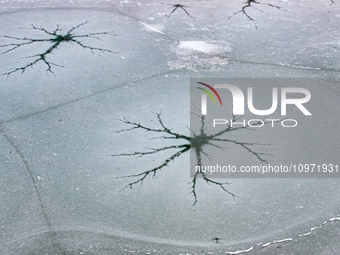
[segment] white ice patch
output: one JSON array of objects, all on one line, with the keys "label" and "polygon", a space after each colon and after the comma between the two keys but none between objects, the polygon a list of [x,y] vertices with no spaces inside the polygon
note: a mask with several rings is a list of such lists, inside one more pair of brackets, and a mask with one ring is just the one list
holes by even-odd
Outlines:
[{"label": "white ice patch", "polygon": [[159,33],[161,34],[165,34],[160,30],[163,29],[163,27],[159,25],[150,25],[145,23],[141,21],[138,22],[144,26],[145,27],[143,27],[146,31]]},{"label": "white ice patch", "polygon": [[292,241],[294,239],[292,238],[287,238],[285,239],[273,241],[273,245],[275,243],[281,243],[289,241]]},{"label": "white ice patch", "polygon": [[244,250],[233,252],[225,252],[225,254],[229,254],[238,255],[238,254],[247,253],[253,250],[253,247],[248,248],[250,249]]},{"label": "white ice patch", "polygon": [[225,54],[231,51],[230,45],[223,42],[216,42],[194,41],[180,41],[172,50],[171,60],[168,61],[168,66],[173,70],[181,69],[185,69],[193,71],[200,71],[204,70],[211,71],[217,71],[228,64],[228,61]]},{"label": "white ice patch", "polygon": [[181,41],[179,44],[178,48],[202,52],[207,54],[209,53],[218,51],[218,48],[220,48],[216,45],[210,44],[203,41]]}]

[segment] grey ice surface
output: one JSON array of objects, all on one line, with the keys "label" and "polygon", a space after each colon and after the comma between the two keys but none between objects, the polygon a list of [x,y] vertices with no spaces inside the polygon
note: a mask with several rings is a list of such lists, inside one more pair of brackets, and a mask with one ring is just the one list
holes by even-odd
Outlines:
[{"label": "grey ice surface", "polygon": [[[54,74],[46,72],[47,66],[41,61],[24,71],[1,76],[0,87],[0,232],[0,254],[340,254],[340,226],[339,179],[229,179],[228,190],[237,195],[235,199],[214,185],[209,185],[199,180],[197,191],[198,203],[194,206],[189,181],[189,151],[183,154],[157,173],[157,177],[147,176],[142,185],[138,184],[131,189],[120,190],[136,179],[115,177],[135,174],[150,169],[172,155],[173,151],[163,151],[159,154],[141,157],[112,157],[108,155],[144,150],[177,144],[177,141],[154,139],[154,133],[137,130],[119,133],[113,131],[129,128],[118,120],[123,117],[149,127],[160,128],[155,113],[161,112],[163,123],[175,132],[189,135],[189,77],[265,78],[339,78],[340,41],[339,34],[340,5],[327,0],[311,1],[289,0],[261,2],[280,6],[281,10],[265,4],[259,4],[249,11],[254,23],[241,13],[227,19],[244,5],[243,1],[181,1],[192,18],[179,8],[167,18],[174,7],[155,1],[5,1],[0,1],[0,35],[21,38],[54,38],[40,30],[32,29],[31,25],[53,32],[59,24],[57,32],[61,34],[86,21],[84,25],[74,30],[75,36],[110,31],[116,35],[94,35],[99,38],[78,38],[82,44],[109,50],[113,52],[91,51],[76,43],[63,42],[45,59],[63,67],[51,66]],[[326,158],[339,152],[339,122],[335,117],[339,112],[340,94],[338,84],[316,90],[323,97],[331,100],[323,105],[326,114],[330,109],[329,123],[319,123],[310,130],[310,136],[306,135],[289,143],[289,139],[282,139],[282,146],[273,145],[271,152],[284,161],[284,148],[293,148],[308,152],[304,145],[324,145],[329,140],[331,153],[317,156]],[[0,55],[0,69],[2,74],[27,64],[35,58],[27,58],[46,50],[52,42],[36,42]],[[0,36],[0,45],[19,43],[16,39]],[[328,125],[327,132],[322,132],[323,125]],[[171,0],[167,4],[179,4]],[[9,48],[1,47],[1,53]]]}]

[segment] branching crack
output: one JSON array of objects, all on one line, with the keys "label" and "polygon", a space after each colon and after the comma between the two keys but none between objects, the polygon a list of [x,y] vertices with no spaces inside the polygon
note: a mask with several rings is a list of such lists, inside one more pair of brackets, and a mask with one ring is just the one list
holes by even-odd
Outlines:
[{"label": "branching crack", "polygon": [[257,4],[260,5],[260,4],[269,6],[270,7],[275,8],[279,10],[282,10],[280,6],[275,5],[268,3],[262,3],[258,1],[254,0],[248,0],[244,3],[246,4],[241,8],[241,10],[236,12],[230,16],[229,15],[228,20],[234,16],[240,13],[241,13],[246,16],[248,20],[252,22],[254,25],[256,30],[258,28],[256,23],[254,19],[247,13],[247,9],[249,8],[253,8],[256,10],[261,11],[259,12],[264,12],[264,11],[254,6],[253,4]]},{"label": "branching crack", "polygon": [[167,5],[168,5],[172,7],[174,7],[174,8],[166,17],[168,18],[179,8],[183,10],[187,15],[188,16],[192,19],[194,19],[188,12],[186,9],[186,8],[190,8],[191,7],[180,4],[173,4],[161,3]]},{"label": "branching crack", "polygon": [[[115,178],[135,178],[135,180],[127,184],[122,190],[128,188],[132,189],[134,185],[143,183],[145,179],[149,176],[155,177],[158,171],[169,165],[173,161],[180,156],[191,149],[195,153],[196,157],[197,165],[201,165],[202,156],[204,156],[211,160],[211,156],[204,151],[204,147],[209,146],[215,147],[225,152],[225,148],[219,145],[221,143],[225,144],[229,143],[242,148],[263,164],[268,163],[266,156],[271,156],[270,154],[262,153],[254,150],[253,146],[266,145],[268,144],[243,142],[226,138],[223,136],[227,133],[242,129],[251,130],[253,129],[248,125],[240,127],[233,127],[229,125],[223,130],[210,135],[205,132],[205,123],[204,116],[201,116],[195,113],[192,113],[201,119],[201,125],[199,133],[195,134],[191,129],[192,136],[189,136],[175,132],[165,125],[161,117],[161,113],[156,113],[156,116],[159,126],[155,128],[146,126],[138,122],[131,121],[123,117],[117,120],[129,126],[128,128],[117,131],[115,133],[129,132],[135,130],[142,130],[146,132],[150,132],[158,135],[150,139],[164,139],[162,140],[172,139],[182,141],[182,144],[165,146],[158,148],[146,148],[146,151],[135,151],[128,153],[112,154],[107,156],[117,157],[128,156],[126,157],[135,156],[138,158],[149,155],[156,154],[162,151],[175,151],[166,159],[154,167],[145,171],[136,174],[114,177]],[[208,185],[210,184],[218,186],[224,192],[230,195],[234,198],[238,196],[231,192],[225,187],[229,183],[220,182],[213,180],[204,172],[196,172],[190,184],[190,192],[194,198],[193,206],[197,203],[197,178],[202,178]],[[233,122],[237,121],[239,118],[233,115]],[[267,124],[270,122],[265,122],[263,118],[264,123]]]},{"label": "branching crack", "polygon": [[52,31],[49,31],[42,27],[37,27],[32,24],[30,28],[22,28],[25,29],[31,29],[43,32],[44,34],[49,36],[51,38],[42,39],[23,37],[18,37],[6,35],[0,36],[0,37],[9,39],[14,42],[0,45],[0,47],[6,50],[0,53],[1,54],[5,54],[16,50],[21,47],[30,45],[38,43],[48,43],[52,44],[40,53],[25,57],[22,57],[32,60],[26,64],[20,67],[14,68],[9,71],[2,74],[8,78],[12,74],[18,72],[24,73],[28,67],[32,67],[39,62],[45,63],[46,68],[46,72],[49,73],[54,74],[52,68],[53,66],[60,67],[64,66],[51,62],[48,58],[48,56],[57,49],[60,44],[67,42],[74,43],[85,49],[89,50],[94,54],[95,51],[112,53],[117,53],[110,50],[92,46],[86,45],[80,41],[80,38],[92,38],[96,39],[101,40],[100,35],[108,35],[115,36],[112,31],[100,32],[85,34],[75,34],[74,31],[88,22],[86,21],[73,27],[64,34],[60,34],[59,31],[61,31],[60,26],[56,24],[56,28]]}]

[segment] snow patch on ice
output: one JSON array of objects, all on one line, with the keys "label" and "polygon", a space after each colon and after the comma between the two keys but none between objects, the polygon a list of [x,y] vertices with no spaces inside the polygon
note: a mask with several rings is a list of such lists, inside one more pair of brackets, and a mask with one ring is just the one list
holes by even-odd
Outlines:
[{"label": "snow patch on ice", "polygon": [[253,247],[250,247],[249,249],[233,252],[225,252],[225,254],[231,254],[236,255],[244,253],[247,253],[253,250]]},{"label": "snow patch on ice", "polygon": [[266,247],[272,244],[272,242],[268,242],[268,243],[261,245],[264,247]]},{"label": "snow patch on ice", "polygon": [[181,69],[185,69],[193,71],[200,71],[204,70],[209,71],[217,71],[228,64],[228,61],[225,55],[231,51],[230,45],[223,42],[216,42],[194,41],[180,41],[172,50],[171,60],[168,61],[168,66],[173,70]]},{"label": "snow patch on ice", "polygon": [[179,44],[178,48],[202,52],[205,53],[210,53],[218,50],[219,47],[215,45],[207,43],[203,41],[181,41]]},{"label": "snow patch on ice", "polygon": [[291,241],[294,239],[292,238],[288,238],[284,239],[273,241],[273,245],[275,243],[283,243],[284,242]]}]

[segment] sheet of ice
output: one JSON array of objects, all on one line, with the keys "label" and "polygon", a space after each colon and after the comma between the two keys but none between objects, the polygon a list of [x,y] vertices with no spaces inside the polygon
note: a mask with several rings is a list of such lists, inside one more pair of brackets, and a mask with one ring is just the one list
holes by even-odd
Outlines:
[{"label": "sheet of ice", "polygon": [[[150,157],[111,157],[107,155],[161,147],[178,143],[155,138],[152,132],[132,131],[118,134],[113,132],[128,127],[116,119],[122,117],[155,128],[160,128],[155,112],[162,112],[162,121],[175,132],[188,135],[189,101],[189,77],[318,77],[339,78],[340,67],[338,45],[339,5],[331,5],[326,1],[280,1],[283,11],[263,4],[257,6],[270,14],[252,10],[258,29],[241,12],[228,20],[228,16],[241,9],[244,1],[183,2],[193,19],[180,8],[166,18],[175,7],[154,1],[26,1],[1,1],[0,6],[1,35],[34,38],[51,38],[42,32],[30,28],[30,24],[52,31],[59,25],[57,32],[64,33],[87,20],[87,24],[74,31],[77,36],[113,30],[114,36],[96,35],[100,38],[80,38],[82,44],[114,51],[116,53],[92,52],[76,43],[64,42],[46,59],[64,67],[53,66],[54,75],[46,72],[46,65],[41,62],[29,68],[22,74],[14,73],[0,81],[0,128],[1,132],[0,179],[0,254],[124,254],[128,253],[173,254],[217,253],[230,254],[278,254],[315,254],[340,253],[338,238],[340,205],[338,180],[289,179],[271,180],[238,179],[228,180],[230,190],[242,198],[234,200],[217,187],[199,181],[198,204],[192,208],[193,198],[190,192],[188,163],[189,153],[183,154],[153,178],[149,176],[142,184],[120,192],[132,180],[128,178],[115,178],[149,169],[174,152],[166,151]],[[273,146],[262,149],[275,155],[278,162],[293,158],[309,160],[317,157],[329,160],[339,151],[339,124],[337,118],[340,96],[337,83],[331,88],[314,88],[320,99],[328,99],[323,109],[312,109],[320,122],[310,122],[310,131],[299,130],[290,141],[273,133],[257,133],[256,138],[270,138]],[[0,56],[0,69],[2,73],[27,63],[28,57],[47,49],[51,43],[29,45]],[[317,145],[325,151],[317,155],[311,150],[306,153],[306,149]],[[17,42],[1,36],[0,45]],[[242,139],[254,139],[253,133],[242,133]]]}]

